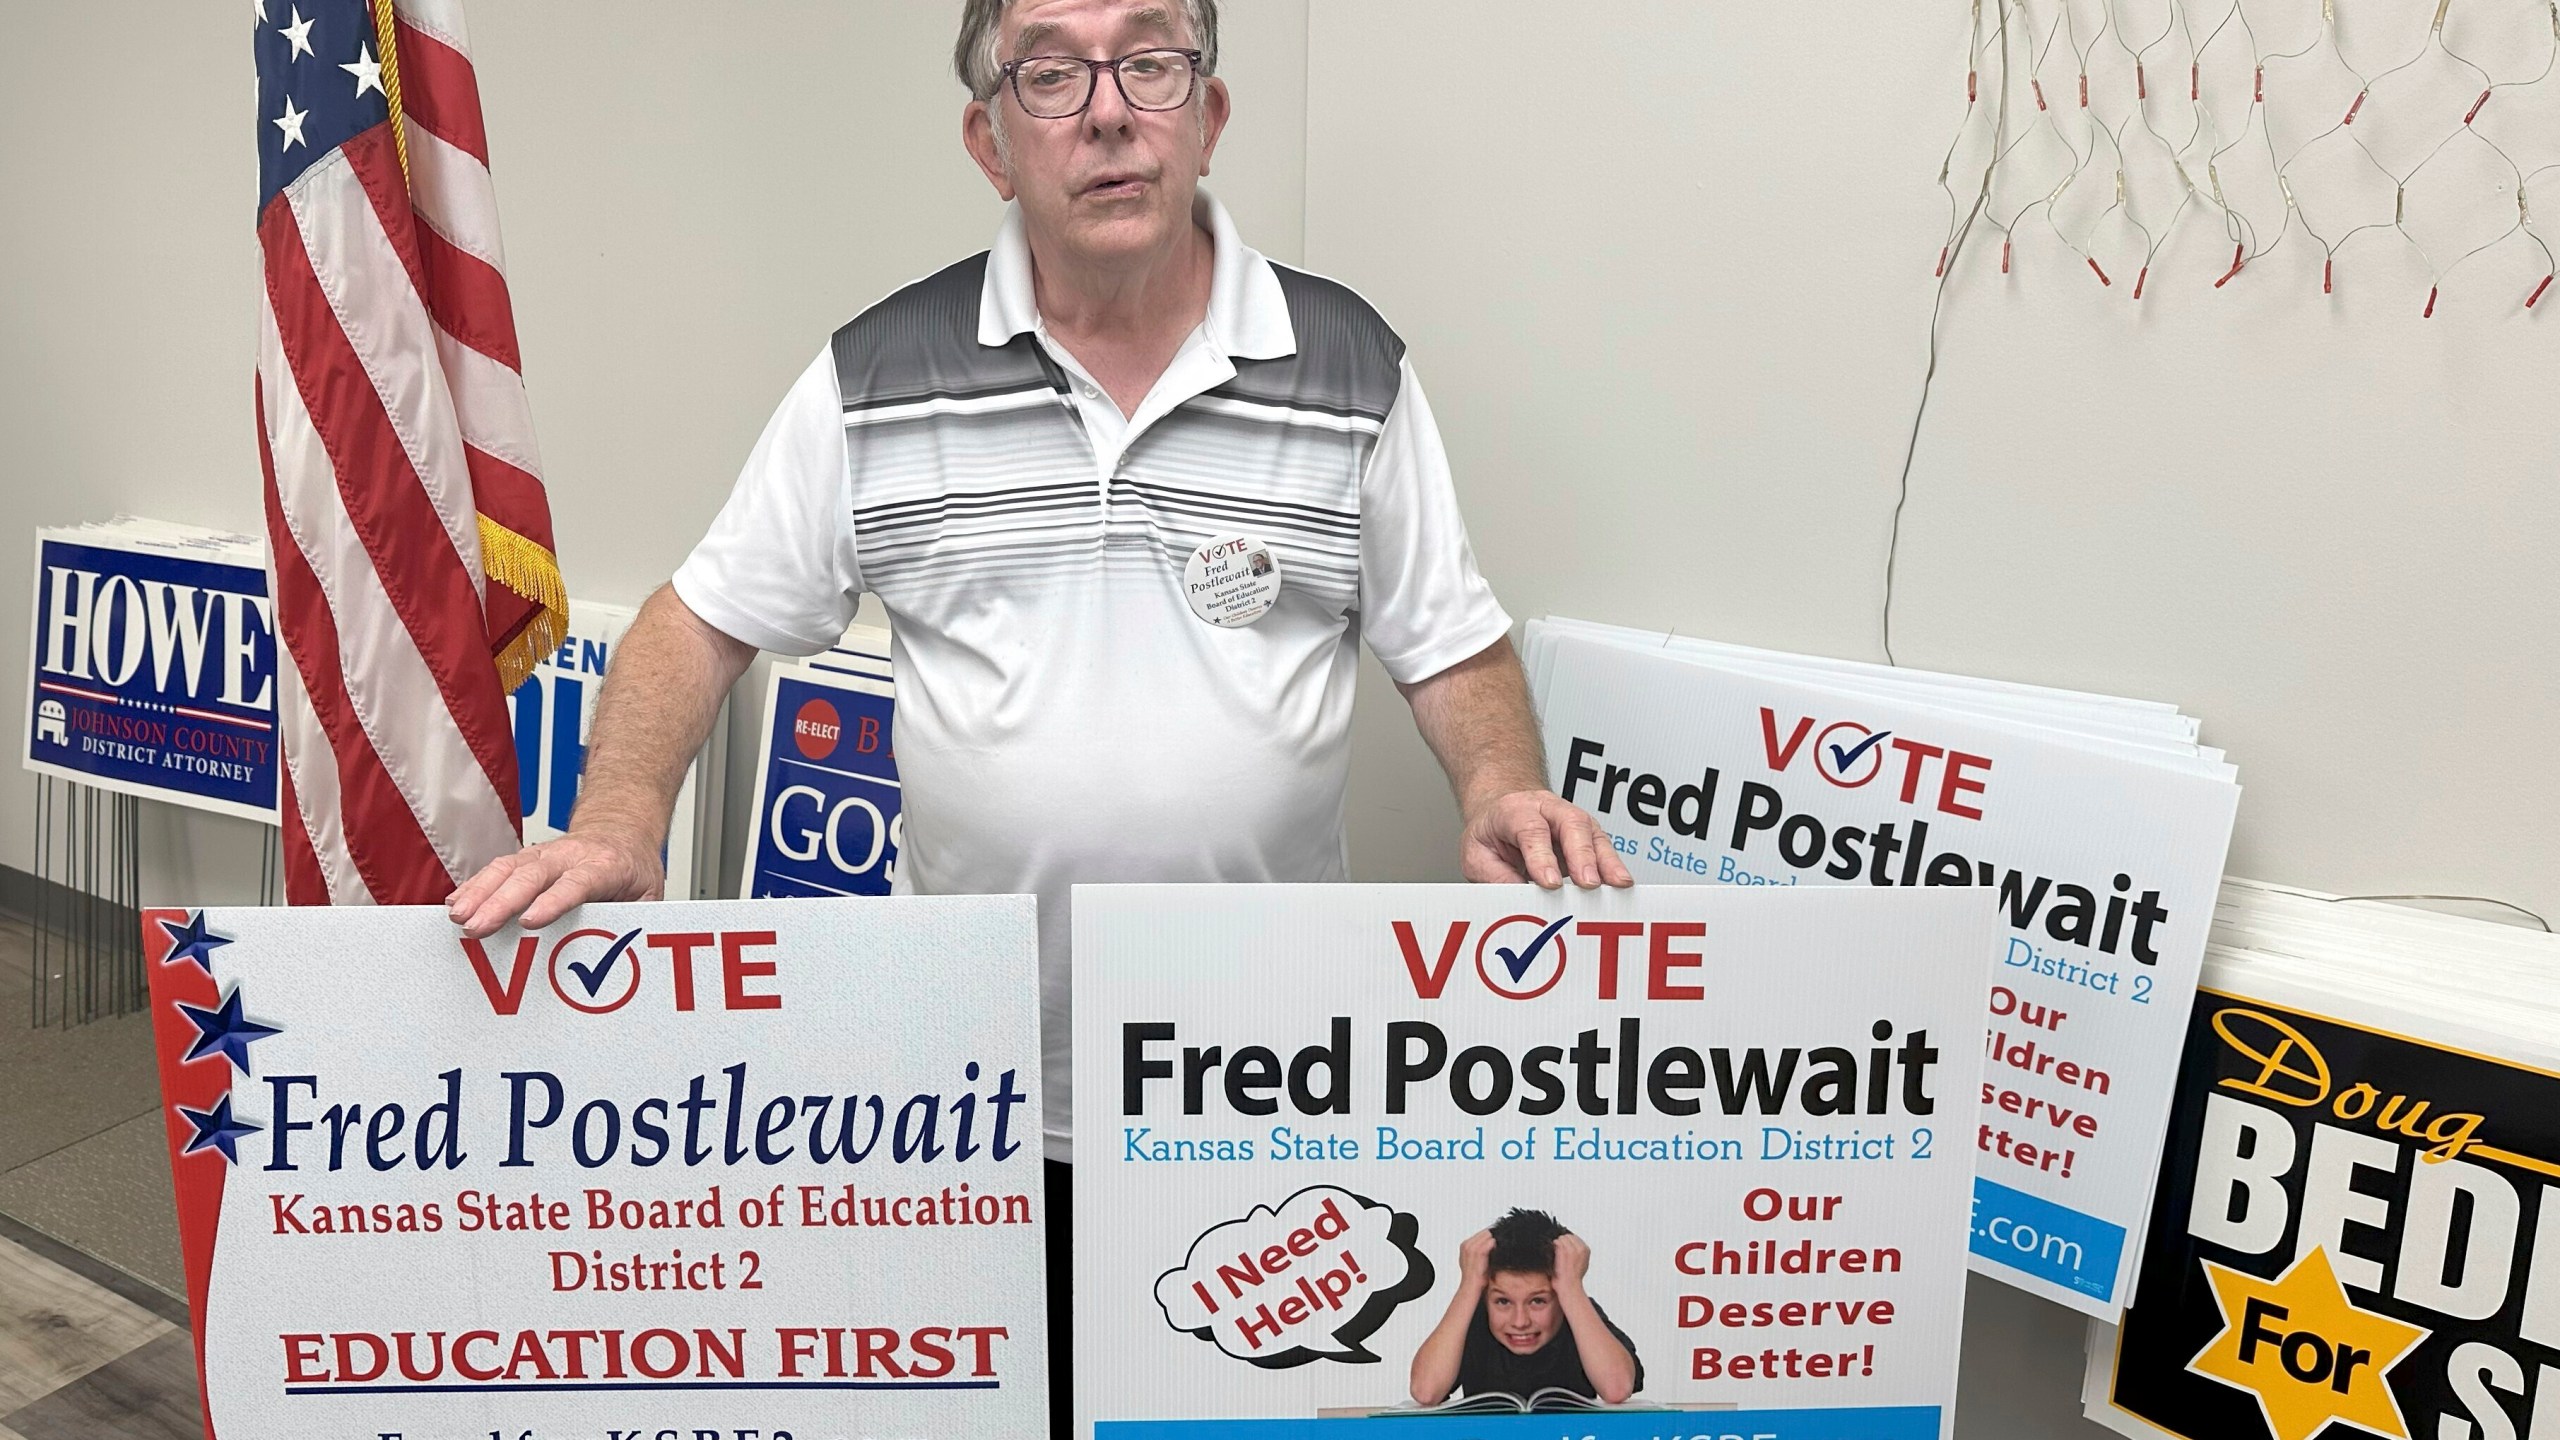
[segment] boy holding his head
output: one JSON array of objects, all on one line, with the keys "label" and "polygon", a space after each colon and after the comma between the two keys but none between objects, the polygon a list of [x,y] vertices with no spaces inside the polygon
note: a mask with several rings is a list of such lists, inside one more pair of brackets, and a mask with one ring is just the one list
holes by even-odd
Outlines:
[{"label": "boy holding his head", "polygon": [[1460,1282],[1446,1314],[1416,1353],[1411,1372],[1410,1393],[1418,1405],[1440,1405],[1455,1389],[1465,1394],[1506,1393],[1526,1398],[1543,1389],[1563,1389],[1609,1404],[1621,1404],[1642,1387],[1642,1368],[1631,1342],[1583,1290],[1591,1255],[1588,1245],[1543,1211],[1514,1209],[1460,1245]]}]

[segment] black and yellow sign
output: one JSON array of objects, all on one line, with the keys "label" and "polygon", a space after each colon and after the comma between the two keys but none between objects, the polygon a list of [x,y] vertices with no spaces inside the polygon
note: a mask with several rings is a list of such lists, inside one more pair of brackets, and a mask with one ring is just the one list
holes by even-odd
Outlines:
[{"label": "black and yellow sign", "polygon": [[2354,1440],[2540,1440],[2560,1436],[2560,1076],[2254,1000],[2201,990],[2191,1021],[2153,1217],[2133,1300],[2120,1329],[2111,1404],[2161,1429],[2197,1440]]}]

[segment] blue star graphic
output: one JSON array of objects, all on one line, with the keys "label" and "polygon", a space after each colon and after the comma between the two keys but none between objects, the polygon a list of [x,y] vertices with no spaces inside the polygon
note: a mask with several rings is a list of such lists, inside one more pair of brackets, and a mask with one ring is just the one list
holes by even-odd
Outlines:
[{"label": "blue star graphic", "polygon": [[244,1136],[260,1131],[263,1127],[235,1118],[232,1114],[230,1097],[225,1095],[211,1111],[196,1111],[183,1106],[176,1107],[179,1114],[193,1126],[196,1133],[183,1147],[183,1154],[191,1155],[208,1148],[218,1149],[227,1162],[237,1164],[237,1143]]},{"label": "blue star graphic", "polygon": [[200,1032],[183,1059],[190,1062],[218,1053],[230,1060],[243,1075],[251,1072],[247,1046],[256,1040],[281,1033],[280,1028],[263,1025],[245,1018],[236,984],[216,1011],[180,1002],[176,1007]]},{"label": "blue star graphic", "polygon": [[232,943],[231,939],[207,933],[203,911],[192,911],[183,924],[161,918],[158,922],[174,943],[163,963],[195,962],[209,975],[211,971],[209,954],[214,948]]}]

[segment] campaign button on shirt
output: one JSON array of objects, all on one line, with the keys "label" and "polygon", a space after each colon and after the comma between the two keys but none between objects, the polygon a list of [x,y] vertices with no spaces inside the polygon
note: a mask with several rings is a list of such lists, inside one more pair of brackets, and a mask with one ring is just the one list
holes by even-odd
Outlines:
[{"label": "campaign button on shirt", "polygon": [[1273,609],[1284,582],[1278,557],[1270,547],[1250,537],[1235,536],[1194,548],[1186,561],[1184,589],[1190,608],[1203,621],[1222,628],[1252,625]]}]

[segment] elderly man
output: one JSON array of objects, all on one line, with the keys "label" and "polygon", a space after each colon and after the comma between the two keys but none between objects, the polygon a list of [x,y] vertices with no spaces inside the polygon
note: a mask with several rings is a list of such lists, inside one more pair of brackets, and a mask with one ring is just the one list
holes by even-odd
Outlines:
[{"label": "elderly man", "polygon": [[[580,804],[568,836],[493,864],[453,894],[451,915],[476,936],[516,919],[540,927],[586,899],[656,898],[664,890],[660,854],[681,772],[756,649],[809,655],[836,641],[869,590],[893,617],[906,834],[896,888],[911,892],[1039,895],[1052,1216],[1064,1221],[1069,1147],[1069,886],[1084,881],[1336,881],[1346,876],[1343,817],[1357,645],[1364,637],[1397,683],[1461,802],[1460,869],[1470,880],[1626,885],[1627,872],[1590,818],[1550,793],[1508,619],[1475,569],[1434,422],[1397,335],[1348,288],[1268,261],[1243,244],[1222,207],[1199,190],[1231,108],[1216,65],[1216,0],[966,0],[955,64],[970,90],[962,138],[1007,209],[993,248],[896,292],[838,330],[782,401],[710,532],[624,638],[599,707]],[[1054,1224],[1052,1296],[1064,1302],[1065,1223]]]}]

